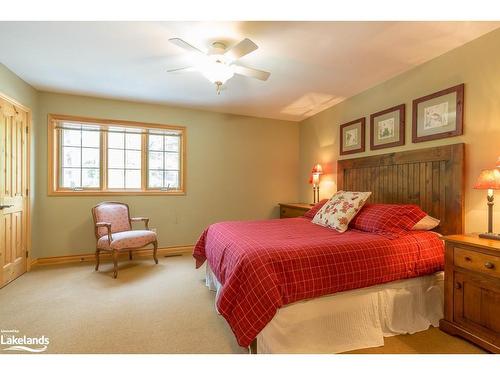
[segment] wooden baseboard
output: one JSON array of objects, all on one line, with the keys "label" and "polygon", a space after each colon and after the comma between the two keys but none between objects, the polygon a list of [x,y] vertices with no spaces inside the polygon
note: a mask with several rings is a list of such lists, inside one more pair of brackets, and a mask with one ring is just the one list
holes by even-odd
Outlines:
[{"label": "wooden baseboard", "polygon": [[[69,255],[65,256],[45,257],[32,259],[30,267],[60,264],[82,262],[95,262],[95,253],[85,253],[87,254]],[[192,252],[194,245],[188,245],[184,246],[178,246],[158,248],[158,256],[174,255],[178,255]],[[139,250],[133,250],[133,257],[152,257],[153,251],[152,249],[141,249]],[[102,261],[111,260],[111,254],[106,252],[101,252],[100,258]],[[121,252],[119,257],[128,259],[128,252]]]}]

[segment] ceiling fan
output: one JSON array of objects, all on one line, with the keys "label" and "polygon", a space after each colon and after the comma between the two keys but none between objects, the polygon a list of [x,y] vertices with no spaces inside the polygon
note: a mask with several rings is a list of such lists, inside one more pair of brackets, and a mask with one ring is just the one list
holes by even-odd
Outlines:
[{"label": "ceiling fan", "polygon": [[254,78],[265,81],[269,78],[270,73],[265,71],[244,66],[235,62],[240,58],[256,50],[258,47],[254,42],[247,38],[244,39],[235,45],[229,48],[222,42],[217,41],[212,43],[210,48],[205,52],[193,46],[180,38],[170,38],[170,42],[186,50],[200,54],[202,58],[200,63],[193,66],[186,67],[168,70],[168,72],[180,72],[199,71],[210,81],[216,85],[217,94],[219,95],[222,87],[226,82],[236,74]]}]

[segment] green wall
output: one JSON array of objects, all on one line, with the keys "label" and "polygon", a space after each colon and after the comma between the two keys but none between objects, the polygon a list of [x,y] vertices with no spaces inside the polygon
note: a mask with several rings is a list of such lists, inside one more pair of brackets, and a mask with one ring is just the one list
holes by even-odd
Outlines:
[{"label": "green wall", "polygon": [[[157,229],[160,247],[193,244],[206,226],[216,221],[242,219],[264,219],[278,217],[277,203],[281,201],[296,201],[298,197],[298,123],[140,103],[43,92],[38,92],[5,67],[0,64],[0,92],[31,108],[33,113],[32,151],[32,254],[32,258],[86,253],[95,251],[95,240],[90,210],[93,205],[104,200],[120,200],[130,204],[132,216],[150,216],[150,226]],[[47,192],[47,117],[48,113],[182,125],[187,127],[186,189],[186,196],[138,196],[48,197]]]},{"label": "green wall", "polygon": [[[90,211],[91,207],[100,201],[114,199],[129,203],[132,216],[147,216],[151,218],[150,226],[157,229],[160,247],[194,244],[205,227],[214,222],[223,220],[272,218],[278,216],[277,202],[282,201],[292,201],[298,198],[297,178],[298,164],[298,123],[184,109],[165,106],[41,92],[39,98],[37,145],[35,226],[33,236],[34,252],[39,257],[84,253],[94,251],[95,241]],[[186,196],[165,196],[73,197],[47,196],[47,117],[48,113],[182,125],[187,127]]]},{"label": "green wall", "polygon": [[36,90],[16,75],[6,67],[0,63],[0,92],[6,95],[24,105],[28,107],[33,111],[36,111],[37,107],[38,98],[38,94]]},{"label": "green wall", "polygon": [[[302,122],[300,126],[300,167],[299,178],[300,198],[304,201],[311,201],[311,188],[307,181],[312,167],[315,163],[322,163],[326,172],[320,187],[322,198],[331,196],[336,190],[336,163],[338,159],[364,156],[462,142],[466,143],[466,200],[465,205],[466,223],[466,231],[486,231],[486,192],[471,189],[481,169],[493,167],[500,153],[500,28],[490,33],[348,99]],[[465,83],[464,132],[463,136],[415,144],[411,143],[411,126],[412,100],[461,83]],[[369,151],[369,115],[402,103],[406,103],[406,146]],[[366,152],[339,157],[339,125],[364,116],[367,118],[367,127]],[[500,232],[500,210],[495,209],[495,230]]]}]

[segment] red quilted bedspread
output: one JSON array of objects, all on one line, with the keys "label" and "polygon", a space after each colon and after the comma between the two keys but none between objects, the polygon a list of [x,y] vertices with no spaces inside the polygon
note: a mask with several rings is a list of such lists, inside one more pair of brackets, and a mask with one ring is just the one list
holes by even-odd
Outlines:
[{"label": "red quilted bedspread", "polygon": [[260,221],[223,222],[212,225],[205,230],[195,246],[193,254],[198,269],[206,260],[222,286],[217,303],[218,310],[228,322],[241,346],[248,346],[273,317],[280,307],[297,301],[353,289],[429,274],[443,269],[444,259],[444,245],[436,234],[431,232],[409,232],[392,239],[379,235],[353,230],[341,234],[333,230],[313,224],[306,217]]}]

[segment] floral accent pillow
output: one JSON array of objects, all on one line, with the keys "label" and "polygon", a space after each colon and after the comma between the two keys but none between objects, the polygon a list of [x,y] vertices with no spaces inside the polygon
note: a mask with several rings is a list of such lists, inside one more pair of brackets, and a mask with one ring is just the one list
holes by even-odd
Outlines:
[{"label": "floral accent pillow", "polygon": [[349,223],[361,209],[371,194],[371,192],[354,192],[338,191],[328,202],[324,204],[322,208],[317,212],[312,221],[312,223],[331,228],[336,230],[341,233],[345,232],[348,228]]}]

